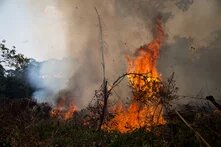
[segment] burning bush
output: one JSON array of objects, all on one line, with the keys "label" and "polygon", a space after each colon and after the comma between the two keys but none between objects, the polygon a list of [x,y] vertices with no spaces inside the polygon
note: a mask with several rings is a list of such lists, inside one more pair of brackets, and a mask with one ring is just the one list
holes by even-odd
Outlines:
[{"label": "burning bush", "polygon": [[72,118],[73,117],[73,113],[76,112],[77,109],[75,104],[74,103],[72,98],[71,100],[71,96],[70,92],[66,91],[60,91],[57,96],[57,100],[55,105],[51,111],[50,114],[51,117],[55,117],[60,118],[64,120],[68,120]]},{"label": "burning bush", "polygon": [[162,116],[163,109],[160,92],[162,88],[162,83],[156,68],[157,58],[158,60],[160,46],[162,42],[164,35],[163,29],[159,18],[157,20],[154,40],[148,44],[141,47],[137,49],[133,57],[127,56],[128,66],[128,72],[127,76],[129,80],[129,84],[132,89],[133,95],[132,99],[129,106],[121,111],[116,113],[114,118],[108,122],[102,127],[110,131],[117,130],[121,132],[125,132],[132,131],[138,128],[146,127],[150,127],[150,126],[163,124],[166,122]]}]

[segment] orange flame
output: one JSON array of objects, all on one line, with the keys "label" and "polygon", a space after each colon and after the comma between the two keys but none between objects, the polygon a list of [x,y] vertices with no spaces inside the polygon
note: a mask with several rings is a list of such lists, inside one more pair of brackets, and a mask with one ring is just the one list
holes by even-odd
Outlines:
[{"label": "orange flame", "polygon": [[[157,60],[159,56],[159,52],[160,46],[162,42],[164,36],[164,32],[162,27],[160,19],[157,19],[156,25],[155,36],[154,40],[150,42],[150,43],[140,47],[135,53],[135,55],[133,58],[127,57],[128,63],[128,73],[135,73],[142,74],[151,73],[153,77],[159,77],[156,67]],[[128,80],[133,80],[131,79],[130,79],[130,75]]]},{"label": "orange flame", "polygon": [[[76,113],[76,107],[73,103],[67,102],[67,99],[66,97],[62,97],[64,98],[59,98],[57,102],[57,105],[51,110],[50,115],[50,116],[55,118],[55,117],[59,118],[59,117],[63,119],[64,120],[68,120],[72,118],[74,113],[75,111]],[[67,106],[66,102],[67,103],[69,104]]]},{"label": "orange flame", "polygon": [[[146,94],[141,96],[144,97],[145,101],[149,101],[149,102],[153,99],[159,99],[157,92],[159,92],[160,86],[160,81],[158,72],[156,66],[157,60],[159,56],[159,50],[164,36],[164,32],[161,23],[160,19],[157,19],[154,40],[147,44],[139,48],[135,53],[133,57],[127,57],[128,64],[128,68],[127,72],[129,73],[128,77],[130,85],[134,91],[137,91],[138,95],[134,95],[133,99],[132,99],[131,103],[127,109],[120,106],[120,110],[115,112],[115,117],[108,122],[102,127],[110,131],[117,130],[123,133],[135,130],[135,129],[143,127],[150,127],[154,125],[158,125],[166,123],[162,115],[163,108],[161,104],[145,104],[139,101],[140,97],[139,92],[140,91]],[[142,75],[146,77],[145,79],[138,75]]]}]

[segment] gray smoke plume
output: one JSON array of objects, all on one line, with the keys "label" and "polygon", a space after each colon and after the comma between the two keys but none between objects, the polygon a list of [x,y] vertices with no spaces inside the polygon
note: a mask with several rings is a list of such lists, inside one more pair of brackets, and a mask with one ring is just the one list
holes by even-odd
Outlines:
[{"label": "gray smoke plume", "polygon": [[[148,42],[152,39],[152,32],[154,25],[153,21],[158,15],[162,16],[167,36],[164,47],[161,50],[161,58],[158,64],[159,70],[165,78],[175,71],[177,83],[180,88],[180,93],[188,95],[197,94],[200,89],[206,86],[212,89],[219,86],[214,79],[208,75],[206,70],[212,68],[218,69],[208,64],[214,62],[219,58],[210,61],[204,56],[211,56],[217,51],[212,51],[217,49],[210,49],[211,51],[207,51],[211,44],[215,42],[219,44],[216,40],[217,35],[215,32],[221,29],[219,16],[220,17],[218,0],[214,0],[209,2],[205,0],[201,1],[185,0],[174,1],[168,0],[159,0],[155,1],[147,0],[123,0],[119,1],[115,0],[107,1],[96,0],[92,2],[82,0],[80,1],[72,1],[62,2],[61,8],[69,23],[69,31],[67,34],[69,37],[70,54],[80,59],[82,65],[72,79],[74,89],[81,100],[86,104],[93,95],[93,91],[101,82],[101,68],[100,64],[101,60],[99,50],[98,24],[94,7],[98,9],[102,19],[104,32],[104,39],[106,42],[105,58],[106,62],[108,78],[111,82],[126,71],[126,63],[124,55],[129,52],[134,52],[135,49]],[[125,98],[128,94],[128,90],[119,90],[121,96]],[[126,88],[126,82],[122,86]],[[216,73],[221,73],[217,71]]]},{"label": "gray smoke plume", "polygon": [[[133,52],[142,45],[151,41],[156,16],[161,16],[165,30],[166,36],[163,47],[160,50],[160,59],[158,63],[159,70],[165,80],[172,72],[175,72],[176,80],[180,90],[180,94],[193,95],[198,93],[201,88],[208,89],[213,95],[214,89],[219,88],[221,79],[218,75],[221,73],[219,67],[221,52],[219,51],[220,45],[221,16],[220,9],[221,5],[219,0],[203,0],[199,1],[195,0],[128,0],[95,0],[91,1],[85,0],[67,0],[65,1],[56,1],[56,6],[62,13],[64,23],[66,27],[66,41],[69,55],[78,62],[78,66],[69,67],[74,69],[74,73],[71,77],[67,85],[68,89],[72,92],[74,98],[78,103],[79,107],[86,106],[93,96],[94,90],[99,88],[102,80],[101,57],[99,50],[99,33],[98,22],[94,7],[96,7],[101,17],[104,32],[105,48],[105,60],[107,76],[110,84],[121,75],[126,72],[127,64],[124,56]],[[124,81],[120,87],[116,91],[122,98],[126,98],[129,92],[127,85],[127,81]]]}]

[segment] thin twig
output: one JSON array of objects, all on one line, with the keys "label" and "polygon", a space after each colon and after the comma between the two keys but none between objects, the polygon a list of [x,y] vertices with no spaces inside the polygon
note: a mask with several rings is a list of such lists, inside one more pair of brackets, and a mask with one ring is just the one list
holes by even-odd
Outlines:
[{"label": "thin twig", "polygon": [[102,59],[102,64],[101,62],[102,66],[103,74],[103,79],[106,79],[105,74],[105,67],[104,52],[104,48],[103,33],[103,29],[101,24],[101,20],[100,16],[96,7],[95,8],[95,9],[97,16],[99,24],[99,28],[100,42],[100,48]]},{"label": "thin twig", "polygon": [[101,23],[101,19],[99,14],[95,6],[95,9],[97,16],[99,24],[100,38],[100,49],[102,58],[102,62],[103,78],[102,90],[103,94],[103,102],[104,102],[101,115],[100,116],[100,123],[98,127],[98,130],[101,130],[101,127],[104,121],[107,109],[107,103],[109,95],[108,93],[107,86],[107,82],[105,74],[105,67],[104,52],[104,48],[103,33],[103,29]]}]

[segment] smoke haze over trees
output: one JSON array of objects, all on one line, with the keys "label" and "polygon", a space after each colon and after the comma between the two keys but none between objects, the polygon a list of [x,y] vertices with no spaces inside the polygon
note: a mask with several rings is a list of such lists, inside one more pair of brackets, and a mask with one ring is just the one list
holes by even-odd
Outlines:
[{"label": "smoke haze over trees", "polygon": [[[73,58],[74,62],[70,62],[66,65],[61,66],[65,68],[56,69],[61,71],[71,73],[64,76],[59,88],[53,88],[54,84],[49,82],[43,83],[32,83],[34,87],[43,87],[47,90],[52,89],[58,89],[51,93],[57,93],[61,89],[66,88],[72,92],[73,96],[81,106],[85,106],[94,94],[94,90],[98,87],[101,80],[101,72],[99,47],[98,24],[94,7],[96,7],[101,15],[102,24],[104,32],[105,48],[105,58],[108,70],[107,75],[110,82],[115,80],[120,75],[126,72],[126,65],[125,54],[132,54],[137,47],[148,42],[152,39],[153,23],[156,16],[161,16],[164,24],[166,36],[163,46],[160,51],[160,59],[158,63],[159,70],[164,78],[168,77],[170,73],[175,72],[175,77],[180,88],[180,94],[195,95],[203,88],[204,94],[215,93],[218,97],[220,94],[219,78],[220,70],[215,65],[220,62],[219,43],[221,25],[220,18],[220,10],[221,5],[219,0],[214,0],[208,1],[204,0],[200,1],[192,0],[158,0],[154,1],[148,0],[116,0],[104,1],[100,0],[88,1],[84,0],[50,1],[27,2],[24,0],[19,4],[25,5],[36,23],[34,26],[35,30],[34,35],[44,39],[43,45],[46,45],[49,37],[55,36],[53,32],[58,33],[56,42],[61,42],[53,47],[51,51],[45,50],[45,55],[51,58],[53,52],[56,58],[60,54],[60,49],[63,49],[61,57],[65,55]],[[49,70],[47,64],[42,63],[39,68],[40,72],[47,73],[57,68],[57,64],[50,64],[51,68]],[[128,97],[127,81],[122,83],[123,89],[116,89],[119,94],[124,98]],[[11,2],[2,1],[2,8]],[[45,101],[53,102],[52,98],[46,98]],[[45,15],[49,20],[45,21],[41,16]],[[54,44],[54,41],[49,40],[48,43]],[[43,32],[40,34],[35,32]]]}]

